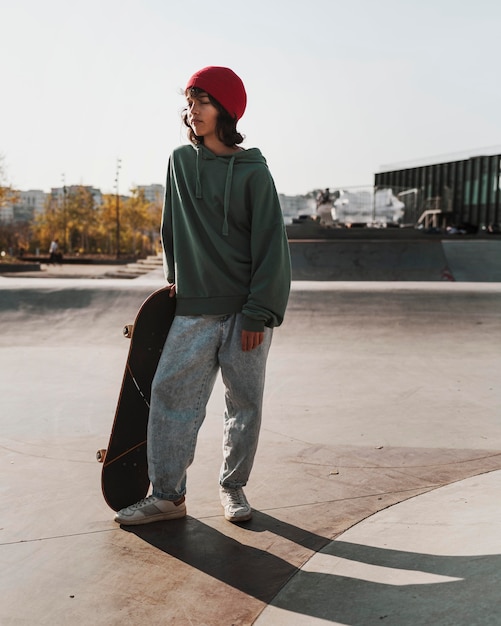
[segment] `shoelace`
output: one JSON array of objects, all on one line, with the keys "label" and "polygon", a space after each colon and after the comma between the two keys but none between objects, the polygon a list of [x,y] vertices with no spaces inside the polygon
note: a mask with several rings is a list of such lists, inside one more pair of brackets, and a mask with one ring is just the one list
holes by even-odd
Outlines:
[{"label": "shoelace", "polygon": [[154,503],[153,496],[149,496],[146,498],[142,499],[136,503],[127,507],[132,510],[136,510],[140,509],[143,505],[144,504]]},{"label": "shoelace", "polygon": [[244,493],[243,493],[242,489],[236,489],[234,490],[228,490],[225,492],[228,498],[229,504],[245,507],[247,506],[247,504]]}]

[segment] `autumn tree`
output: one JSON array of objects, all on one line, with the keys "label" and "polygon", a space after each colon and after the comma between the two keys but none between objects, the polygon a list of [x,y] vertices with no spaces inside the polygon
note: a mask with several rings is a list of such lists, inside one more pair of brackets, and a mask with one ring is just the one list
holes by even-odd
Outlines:
[{"label": "autumn tree", "polygon": [[40,248],[48,248],[52,238],[58,238],[63,251],[71,254],[75,252],[82,253],[90,252],[95,248],[98,219],[98,212],[90,189],[83,186],[73,186],[69,188],[64,187],[61,194],[51,194],[47,199],[44,212],[36,217],[33,230]]},{"label": "autumn tree", "polygon": [[90,252],[95,248],[95,238],[98,216],[93,196],[89,188],[82,186],[76,186],[70,188],[66,194],[63,205],[63,218],[65,230],[67,233],[67,244],[69,253],[77,252],[81,253]]},{"label": "autumn tree", "polygon": [[[103,197],[103,202],[99,208],[98,213],[97,233],[98,243],[98,251],[108,254],[117,253],[116,245],[117,243],[117,199],[116,195],[106,194]],[[118,217],[120,210],[120,198],[118,198]]]},{"label": "autumn tree", "polygon": [[103,194],[101,204],[96,206],[89,187],[73,186],[65,189],[65,193],[53,194],[48,198],[43,214],[36,217],[34,228],[37,246],[43,249],[47,247],[53,238],[58,237],[62,247],[68,253],[98,253],[118,256],[118,251],[129,257],[155,253],[158,240],[162,207],[161,200],[150,202],[145,198],[144,189],[132,189],[130,198],[113,194]]},{"label": "autumn tree", "polygon": [[131,191],[131,197],[127,199],[123,206],[122,212],[124,228],[124,236],[126,248],[132,255],[144,254],[145,250],[149,252],[149,240],[148,236],[150,224],[149,208],[150,204],[145,197],[144,190],[133,188]]},{"label": "autumn tree", "polygon": [[0,207],[4,206],[7,204],[15,204],[18,198],[18,193],[13,189],[11,185],[7,184],[7,176],[5,167],[4,162],[4,156],[0,154]]},{"label": "autumn tree", "polygon": [[48,250],[51,240],[56,237],[60,237],[62,246],[64,249],[65,231],[65,226],[64,213],[59,199],[54,194],[47,197],[43,213],[36,216],[34,221],[33,228],[34,243],[37,248]]},{"label": "autumn tree", "polygon": [[163,198],[160,197],[155,199],[155,201],[149,204],[148,211],[148,225],[150,245],[150,253],[154,254],[161,251],[160,240],[160,229],[163,205]]}]

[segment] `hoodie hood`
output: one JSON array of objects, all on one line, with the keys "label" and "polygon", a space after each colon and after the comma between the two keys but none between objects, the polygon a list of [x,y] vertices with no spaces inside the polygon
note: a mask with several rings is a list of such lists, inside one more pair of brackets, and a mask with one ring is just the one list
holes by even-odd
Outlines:
[{"label": "hoodie hood", "polygon": [[229,207],[233,178],[234,167],[243,164],[259,164],[267,165],[266,160],[258,148],[243,149],[228,155],[224,155],[218,156],[208,149],[203,144],[192,146],[196,151],[196,198],[203,199],[203,190],[201,180],[201,173],[203,169],[203,161],[219,160],[227,163],[227,170],[224,191],[223,209],[224,215],[222,233],[225,237],[229,235],[228,220]]}]

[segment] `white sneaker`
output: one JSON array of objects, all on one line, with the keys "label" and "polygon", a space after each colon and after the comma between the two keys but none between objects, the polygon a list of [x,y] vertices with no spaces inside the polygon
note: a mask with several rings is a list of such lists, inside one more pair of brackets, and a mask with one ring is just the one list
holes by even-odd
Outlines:
[{"label": "white sneaker", "polygon": [[221,503],[225,511],[225,519],[231,522],[241,522],[250,520],[252,516],[252,511],[243,491],[242,487],[234,488],[229,488],[220,486],[220,495]]},{"label": "white sneaker", "polygon": [[176,519],[186,516],[186,508],[184,496],[175,502],[168,500],[158,498],[152,495],[134,504],[122,509],[116,513],[114,521],[123,525],[139,525],[158,521]]}]

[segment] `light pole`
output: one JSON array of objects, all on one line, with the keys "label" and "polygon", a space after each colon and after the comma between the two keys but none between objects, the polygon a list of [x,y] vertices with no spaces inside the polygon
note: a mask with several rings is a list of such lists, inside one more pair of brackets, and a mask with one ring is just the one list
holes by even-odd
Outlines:
[{"label": "light pole", "polygon": [[116,258],[119,259],[120,255],[120,214],[119,183],[119,172],[121,165],[121,159],[117,158],[117,163],[115,183],[115,189],[116,193],[115,197],[116,201]]},{"label": "light pole", "polygon": [[65,180],[65,175],[63,172],[62,177],[62,181],[63,187],[62,186],[63,197],[62,199],[63,203],[63,245],[62,250],[63,248],[63,253],[66,253],[67,235],[67,211],[66,200],[67,190]]}]

